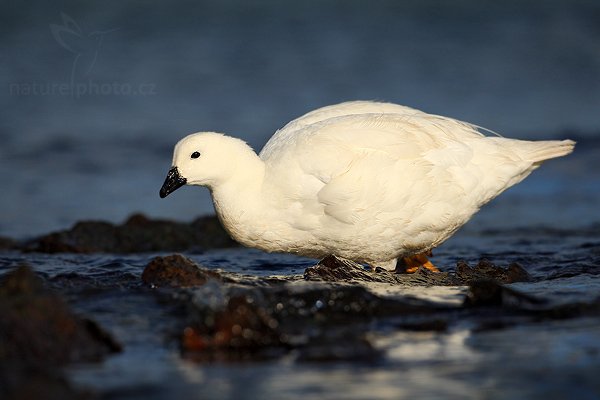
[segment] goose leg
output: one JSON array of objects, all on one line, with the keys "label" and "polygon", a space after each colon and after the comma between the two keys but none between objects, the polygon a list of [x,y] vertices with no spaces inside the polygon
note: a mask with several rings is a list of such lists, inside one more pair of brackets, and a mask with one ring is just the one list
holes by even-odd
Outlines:
[{"label": "goose leg", "polygon": [[397,263],[395,273],[413,273],[417,271],[421,266],[433,272],[440,272],[438,268],[433,265],[428,259],[432,255],[431,250],[427,252],[413,255],[407,257],[399,258]]}]

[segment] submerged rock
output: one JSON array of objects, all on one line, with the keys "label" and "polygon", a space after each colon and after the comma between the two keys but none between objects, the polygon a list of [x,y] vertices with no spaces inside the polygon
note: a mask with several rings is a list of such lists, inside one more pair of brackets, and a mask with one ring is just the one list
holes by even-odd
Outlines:
[{"label": "submerged rock", "polygon": [[505,284],[519,282],[528,282],[532,280],[531,276],[529,274],[522,266],[517,263],[512,263],[506,268],[502,268],[495,265],[486,259],[481,259],[474,267],[470,267],[465,261],[459,261],[457,264],[455,273],[458,279],[464,283],[468,283],[479,280],[492,280],[496,282]]},{"label": "submerged rock", "polygon": [[[524,279],[529,275],[514,274],[521,268],[499,268],[483,260],[474,269],[459,263],[460,273],[435,273],[422,268],[413,274],[397,274],[387,271],[369,271],[359,264],[331,256],[306,269],[303,280],[284,280],[258,276],[249,281],[234,273],[218,273],[202,268],[182,255],[155,258],[144,271],[143,281],[168,288],[155,292],[165,300],[175,302],[181,321],[176,333],[183,357],[199,362],[260,360],[284,357],[298,361],[320,362],[337,361],[374,362],[382,356],[383,351],[371,342],[371,332],[397,330],[444,333],[457,324],[468,324],[474,332],[502,329],[519,324],[558,319],[600,315],[600,301],[587,304],[558,305],[503,285],[498,281]],[[452,285],[469,284],[463,304],[440,304],[398,294],[384,295],[374,294],[368,284],[373,282],[413,286]]]},{"label": "submerged rock", "polygon": [[[299,360],[323,361],[328,360],[374,360],[380,353],[373,347],[365,336],[366,326],[378,319],[393,316],[413,317],[417,315],[431,315],[445,308],[419,300],[386,298],[373,294],[365,287],[357,285],[275,281],[266,277],[262,285],[246,284],[243,280],[231,279],[201,268],[185,257],[176,255],[167,257],[158,257],[149,264],[142,277],[144,282],[172,288],[198,287],[184,291],[173,297],[179,301],[187,317],[180,338],[180,346],[185,357],[198,361],[233,361],[279,357],[292,351]],[[205,285],[210,279],[218,285]],[[215,303],[210,297],[223,298]]]},{"label": "submerged rock", "polygon": [[473,331],[477,332],[504,329],[524,323],[540,323],[547,321],[569,319],[584,317],[600,317],[600,296],[590,302],[582,302],[562,304],[555,299],[548,299],[530,295],[490,280],[479,280],[470,284],[463,304],[464,310],[473,310],[476,314],[465,314],[465,317],[473,319],[474,324]]},{"label": "submerged rock", "polygon": [[158,287],[188,287],[204,285],[210,278],[221,282],[226,279],[216,271],[205,269],[200,267],[191,260],[178,254],[163,257],[156,257],[147,265],[142,274],[142,280],[144,283]]},{"label": "submerged rock", "polygon": [[181,341],[182,350],[185,356],[197,360],[237,360],[253,358],[268,358],[282,353],[278,349],[285,348],[286,344],[279,329],[279,322],[264,308],[254,302],[252,298],[241,295],[230,297],[224,309],[218,310],[204,310],[209,312],[200,318],[195,316],[196,320],[202,321],[202,323],[191,324],[184,329]]},{"label": "submerged rock", "polygon": [[502,285],[495,281],[491,280],[475,280],[470,285],[463,306],[470,307],[494,306],[501,307],[507,307],[527,309],[545,304],[544,300],[528,295]]},{"label": "submerged rock", "polygon": [[35,239],[22,246],[22,250],[35,252],[52,253],[64,252],[73,253],[93,253],[97,252],[118,253],[150,252],[157,251],[179,251],[201,249],[231,247],[237,245],[222,228],[217,218],[212,216],[201,217],[190,223],[182,223],[164,220],[152,220],[140,214],[135,214],[122,224],[118,225],[100,221],[88,221],[78,222],[71,229],[48,234]]},{"label": "submerged rock", "polygon": [[405,299],[390,299],[377,296],[361,286],[342,285],[338,286],[322,285],[316,287],[306,284],[301,286],[295,285],[279,285],[271,287],[249,288],[231,287],[225,305],[216,309],[184,301],[188,320],[181,336],[181,348],[185,357],[198,361],[231,361],[272,358],[292,353],[298,361],[329,361],[352,360],[372,361],[380,356],[380,352],[372,345],[366,335],[369,325],[381,318],[393,316],[411,317],[417,315],[430,315],[439,311],[439,307],[425,302]]},{"label": "submerged rock", "polygon": [[198,361],[224,360],[228,361],[271,358],[291,354],[297,361],[332,361],[349,360],[370,362],[379,358],[382,353],[370,342],[367,333],[374,322],[390,318],[410,318],[436,315],[440,312],[446,312],[449,308],[413,299],[386,298],[374,294],[361,285],[304,284],[280,284],[272,287],[232,288],[222,287],[228,298],[224,307],[217,309],[197,305],[192,301],[184,299],[188,321],[183,332],[181,343],[182,351],[185,357]]},{"label": "submerged rock", "polygon": [[25,398],[71,399],[88,398],[89,394],[72,389],[63,376],[58,367],[74,362],[88,362],[99,361],[109,354],[121,351],[120,345],[94,322],[76,315],[70,310],[62,298],[47,289],[40,278],[28,266],[21,266],[3,276],[0,280],[0,399]]}]

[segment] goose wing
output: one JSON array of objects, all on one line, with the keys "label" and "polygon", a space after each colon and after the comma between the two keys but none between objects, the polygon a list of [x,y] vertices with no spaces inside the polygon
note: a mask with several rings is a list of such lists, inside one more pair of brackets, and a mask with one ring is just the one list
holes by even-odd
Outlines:
[{"label": "goose wing", "polygon": [[[304,209],[299,215],[306,216],[309,209],[315,217],[332,218],[341,223],[365,227],[372,226],[373,217],[386,222],[390,228],[409,225],[421,230],[431,221],[460,220],[460,224],[476,210],[466,196],[477,186],[482,170],[470,164],[473,159],[473,149],[469,142],[482,139],[482,135],[473,127],[450,119],[427,118],[427,114],[378,114],[348,115],[326,119],[307,126],[287,137],[286,143],[267,153],[264,159],[269,167],[270,180],[278,183],[284,196],[297,202],[298,206]],[[464,203],[469,203],[468,209],[460,205]]]},{"label": "goose wing", "polygon": [[268,158],[272,153],[276,152],[290,140],[294,139],[298,135],[308,126],[317,123],[333,118],[350,115],[356,115],[372,113],[379,114],[392,114],[405,115],[424,114],[423,112],[409,107],[391,103],[368,101],[350,101],[324,107],[312,111],[302,116],[291,121],[275,133],[263,148],[260,154],[261,159]]}]

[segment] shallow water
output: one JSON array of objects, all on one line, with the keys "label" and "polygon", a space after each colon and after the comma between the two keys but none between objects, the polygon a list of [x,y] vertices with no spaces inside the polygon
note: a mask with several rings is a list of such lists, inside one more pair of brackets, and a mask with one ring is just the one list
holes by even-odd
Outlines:
[{"label": "shallow water", "polygon": [[[269,361],[222,362],[198,363],[182,357],[177,340],[181,333],[181,320],[176,306],[157,291],[143,285],[140,278],[143,269],[156,254],[98,254],[88,255],[3,252],[0,256],[0,275],[21,262],[28,263],[62,294],[77,311],[96,320],[123,344],[124,352],[95,365],[71,366],[68,377],[79,386],[93,389],[109,399],[214,398],[250,398],[394,399],[406,397],[437,397],[463,399],[566,398],[596,399],[600,394],[597,375],[600,371],[600,318],[593,316],[560,320],[539,320],[483,314],[479,316],[457,314],[445,331],[415,331],[386,319],[358,328],[367,333],[367,339],[381,355],[375,358],[321,362],[300,360],[294,352]],[[508,285],[518,290],[545,299],[551,304],[576,304],[596,301],[600,294],[600,216],[597,210],[600,195],[597,162],[598,147],[595,142],[588,142],[571,157],[549,163],[524,182],[521,190],[510,190],[494,201],[452,238],[434,251],[433,262],[443,270],[451,270],[459,259],[472,263],[485,256],[501,267],[517,261],[532,275],[535,281]],[[185,254],[203,266],[237,274],[248,283],[272,276],[293,278],[295,288],[303,288],[302,273],[314,260],[241,248]],[[417,298],[457,308],[464,300],[467,287],[410,286],[363,283],[373,293],[394,298]],[[198,301],[219,303],[219,290],[210,287],[192,290]]]},{"label": "shallow water", "polygon": [[[536,321],[529,318],[504,319],[506,326],[481,329],[481,323],[503,318],[484,313],[479,317],[457,315],[446,331],[416,331],[403,329],[391,320],[383,320],[366,327],[368,341],[383,355],[375,360],[319,362],[299,361],[293,353],[271,361],[198,363],[182,358],[176,340],[180,327],[174,305],[140,282],[140,274],[153,255],[53,255],[6,253],[0,257],[0,274],[22,261],[29,263],[66,297],[77,311],[93,318],[112,333],[124,346],[124,352],[96,365],[72,366],[68,375],[78,385],[97,390],[109,399],[159,399],[176,396],[187,398],[263,398],[388,399],[408,397],[481,398],[596,398],[600,393],[597,375],[600,370],[600,319],[596,317]],[[476,260],[485,252],[498,266],[519,261],[534,278],[534,282],[508,285],[521,291],[547,300],[552,304],[590,302],[598,299],[600,292],[600,225],[594,225],[585,230],[562,229],[521,231],[500,230],[460,235],[439,249],[433,260],[443,269],[450,270],[459,259]],[[315,261],[287,255],[275,255],[239,248],[187,255],[204,266],[251,277],[298,276]],[[407,287],[365,283],[368,289],[380,295],[394,297],[415,297],[449,306],[458,306],[464,299],[466,287]],[[211,302],[211,287],[191,290],[205,302]],[[293,285],[311,285],[300,280]]]}]

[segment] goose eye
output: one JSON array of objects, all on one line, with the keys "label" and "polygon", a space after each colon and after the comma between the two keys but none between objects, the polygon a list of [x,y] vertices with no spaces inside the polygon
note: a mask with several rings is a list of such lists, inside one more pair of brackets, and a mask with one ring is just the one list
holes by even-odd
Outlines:
[{"label": "goose eye", "polygon": [[192,153],[191,156],[192,159],[195,159],[200,157],[200,153],[197,151],[196,151]]}]

